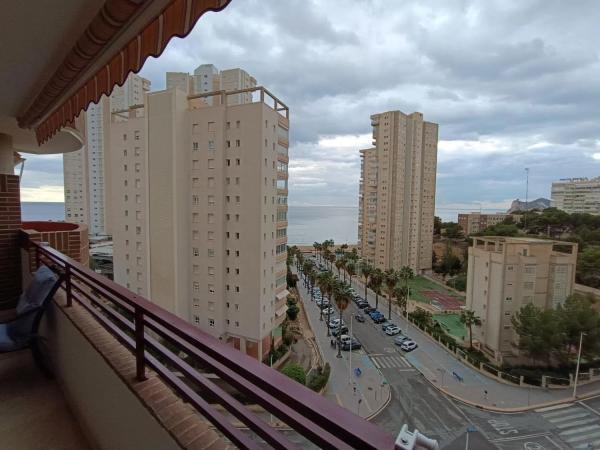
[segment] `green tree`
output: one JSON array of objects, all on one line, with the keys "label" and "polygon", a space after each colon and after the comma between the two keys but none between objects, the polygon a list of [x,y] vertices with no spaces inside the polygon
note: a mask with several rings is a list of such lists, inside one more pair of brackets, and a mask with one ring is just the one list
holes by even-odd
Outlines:
[{"label": "green tree", "polygon": [[286,311],[287,318],[291,321],[295,321],[298,316],[299,311],[299,307],[295,304],[289,305]]},{"label": "green tree", "polygon": [[448,275],[452,276],[455,275],[461,271],[462,265],[459,257],[455,255],[449,242],[448,242],[443,256],[439,264],[435,267],[435,271],[442,274],[444,278]]},{"label": "green tree", "polygon": [[283,368],[281,372],[285,375],[303,385],[307,384],[306,383],[306,374],[302,366],[298,364],[293,363],[289,363]]},{"label": "green tree", "polygon": [[391,320],[391,307],[395,292],[397,286],[400,280],[400,276],[398,272],[392,268],[389,268],[385,273],[384,281],[386,289],[386,293],[388,297],[388,319]]},{"label": "green tree", "polygon": [[[332,292],[333,286],[335,279],[330,271],[326,271],[318,274],[317,277],[317,283],[319,287],[322,294],[322,299],[331,299],[330,293]],[[323,321],[323,310],[321,307],[320,316],[320,320]]]},{"label": "green tree", "polygon": [[351,286],[352,283],[352,278],[355,274],[356,276],[356,263],[352,261],[349,261],[346,265],[346,271],[348,274],[350,281],[349,280]]},{"label": "green tree", "polygon": [[554,310],[543,310],[530,303],[523,306],[511,319],[514,328],[519,337],[518,348],[535,361],[542,361],[549,362],[552,354],[559,351],[564,345],[564,335],[561,331],[561,326],[556,313]]},{"label": "green tree", "polygon": [[441,235],[442,223],[442,221],[440,217],[436,216],[434,216],[434,235]]},{"label": "green tree", "polygon": [[408,298],[410,291],[409,281],[413,279],[415,275],[412,269],[408,266],[404,266],[400,268],[398,274],[400,279],[403,283],[403,289],[398,293],[402,297],[395,297],[398,299],[401,310],[402,309],[404,316],[406,316],[407,305],[408,303]]},{"label": "green tree", "polygon": [[413,320],[419,324],[421,324],[424,328],[428,328],[432,326],[433,322],[433,317],[431,313],[421,308],[417,308],[414,312],[409,315]]},{"label": "green tree", "polygon": [[567,354],[574,357],[579,345],[580,335],[584,333],[582,352],[584,356],[595,357],[600,353],[600,315],[594,308],[594,297],[590,295],[573,294],[566,299],[565,302],[556,309],[556,314],[561,325],[560,328],[564,334]]},{"label": "green tree", "polygon": [[577,278],[578,282],[591,287],[600,288],[600,246],[590,246],[583,250],[579,255],[577,265]]},{"label": "green tree", "polygon": [[365,293],[365,300],[368,301],[368,287],[370,279],[370,277],[372,274],[374,270],[373,266],[367,262],[368,261],[362,260],[359,265],[359,269],[361,274],[364,279]]},{"label": "green tree", "polygon": [[463,231],[459,224],[455,222],[446,222],[441,224],[441,229],[446,237],[450,239],[457,239],[463,237]]},{"label": "green tree", "polygon": [[[340,328],[343,318],[343,312],[348,306],[351,300],[351,293],[348,286],[340,282],[337,282],[334,287],[333,295],[340,314]],[[338,336],[338,353],[337,357],[340,358],[342,357],[341,352],[341,332]]]},{"label": "green tree", "polygon": [[382,287],[384,282],[385,276],[383,271],[376,267],[370,277],[370,282],[369,286],[375,294],[376,298],[376,302],[375,309],[378,309],[378,299],[382,292]]},{"label": "green tree", "polygon": [[513,237],[519,235],[519,230],[516,224],[511,224],[497,223],[499,224],[488,226],[482,233],[478,233],[478,235],[485,236],[511,236]]},{"label": "green tree", "polygon": [[473,349],[472,340],[472,326],[481,326],[482,323],[480,318],[476,315],[474,311],[470,310],[462,310],[460,316],[460,321],[467,326],[469,333],[469,348]]}]

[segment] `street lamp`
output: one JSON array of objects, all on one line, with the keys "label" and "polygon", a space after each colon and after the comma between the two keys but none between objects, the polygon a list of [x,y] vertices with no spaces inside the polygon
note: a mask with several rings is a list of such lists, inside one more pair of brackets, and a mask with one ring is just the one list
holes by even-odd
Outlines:
[{"label": "street lamp", "polygon": [[582,343],[583,337],[586,333],[582,332],[580,334],[580,340],[579,345],[577,362],[575,378],[574,383],[573,393],[573,397],[576,398],[576,395],[578,380],[580,365],[581,356],[582,348]]},{"label": "street lamp", "polygon": [[349,361],[349,381],[351,384],[352,380],[352,350],[353,330],[353,320],[354,316],[355,315],[351,314],[350,325],[350,340]]}]

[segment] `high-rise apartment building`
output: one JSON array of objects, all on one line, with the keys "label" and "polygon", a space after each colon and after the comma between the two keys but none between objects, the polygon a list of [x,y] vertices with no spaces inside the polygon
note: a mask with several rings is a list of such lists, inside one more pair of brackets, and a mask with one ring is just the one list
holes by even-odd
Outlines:
[{"label": "high-rise apartment building", "polygon": [[188,95],[177,88],[148,94],[143,107],[112,113],[110,183],[115,187],[109,220],[114,242],[114,276],[116,281],[250,355],[260,359],[269,351],[272,342],[280,339],[278,329],[285,316],[287,295],[286,284],[288,125],[288,108],[275,98],[262,88],[256,88],[256,97],[260,101],[235,103],[237,91]]},{"label": "high-rise apartment building", "polygon": [[361,150],[361,180],[360,184],[358,237],[361,256],[377,267],[384,269],[408,266],[419,274],[432,268],[433,234],[437,156],[438,124],[423,121],[422,113],[417,112],[407,115],[398,110],[372,115],[374,148]]},{"label": "high-rise apartment building", "polygon": [[600,177],[590,179],[586,178],[577,178],[563,179],[552,183],[551,198],[551,206],[562,210],[568,213],[587,213],[596,215],[600,215]]},{"label": "high-rise apartment building", "polygon": [[483,324],[479,327],[473,327],[473,338],[480,343],[481,349],[501,364],[504,358],[516,357],[520,354],[515,344],[519,338],[513,328],[511,318],[522,306],[531,303],[542,309],[556,308],[560,304],[573,292],[577,255],[577,244],[566,242],[514,237],[476,237],[469,249],[468,258],[467,289],[466,307],[480,317]]},{"label": "high-rise apartment building", "polygon": [[515,223],[519,223],[521,219],[521,216],[517,214],[499,213],[487,214],[483,214],[479,212],[471,212],[473,213],[462,214],[458,214],[458,224],[460,225],[465,236],[484,231],[487,227],[499,224],[503,222],[507,219],[511,219]]},{"label": "high-rise apartment building", "polygon": [[87,224],[91,235],[101,235],[106,234],[105,200],[106,199],[105,182],[105,129],[110,123],[110,111],[120,110],[143,102],[144,93],[150,90],[150,81],[132,73],[122,86],[116,86],[109,98],[103,97],[98,104],[92,104],[85,113],[85,146],[80,150],[73,153],[64,153],[63,158],[64,186],[65,194],[65,218],[69,221]]}]

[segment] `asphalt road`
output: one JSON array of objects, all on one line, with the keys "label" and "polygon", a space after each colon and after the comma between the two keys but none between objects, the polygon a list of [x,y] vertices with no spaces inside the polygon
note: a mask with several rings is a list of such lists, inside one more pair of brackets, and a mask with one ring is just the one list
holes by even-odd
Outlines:
[{"label": "asphalt road", "polygon": [[[411,360],[416,360],[393,344],[393,337],[388,336],[366,315],[364,324],[353,320],[352,332],[363,345],[363,352],[382,373],[393,390],[390,404],[372,421],[392,434],[397,434],[403,424],[408,424],[410,430],[417,429],[429,437],[437,439],[443,449],[471,449],[475,450],[498,449],[548,450],[565,449],[588,449],[588,444],[593,444],[592,449],[600,449],[600,396],[594,399],[562,405],[558,408],[511,414],[505,414],[486,411],[463,404],[448,397],[433,387],[425,377],[411,365]],[[360,310],[352,302],[344,313],[345,322],[350,325],[349,317]],[[432,355],[417,355],[417,352],[427,352],[423,347],[411,352],[422,359]],[[410,337],[410,329],[401,331]],[[440,378],[448,375],[440,372]]]}]

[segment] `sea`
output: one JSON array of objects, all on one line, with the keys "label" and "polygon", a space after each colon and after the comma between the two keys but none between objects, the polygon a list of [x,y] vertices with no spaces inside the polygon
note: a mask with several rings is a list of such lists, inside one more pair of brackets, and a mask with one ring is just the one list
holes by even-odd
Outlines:
[{"label": "sea", "polygon": [[[357,240],[357,234],[358,208],[345,206],[298,206],[290,205],[288,212],[288,244],[293,245],[306,244],[311,245],[315,242],[321,242],[328,239],[333,239],[335,243],[343,243],[354,244]],[[64,202],[22,202],[22,219],[25,221],[46,220],[61,221],[65,220],[64,211]]]}]

